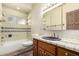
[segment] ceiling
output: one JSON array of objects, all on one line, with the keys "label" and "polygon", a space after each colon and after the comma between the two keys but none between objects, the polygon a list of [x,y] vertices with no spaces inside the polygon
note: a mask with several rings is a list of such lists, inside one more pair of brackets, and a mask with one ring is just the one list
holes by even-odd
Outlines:
[{"label": "ceiling", "polygon": [[32,10],[32,3],[3,3],[2,6],[5,7],[11,8],[17,10],[21,12],[28,13]]},{"label": "ceiling", "polygon": [[[29,13],[32,9],[32,5],[33,7],[35,3],[3,3],[2,5],[3,7],[7,7],[12,9],[17,10],[24,13]],[[43,11],[43,13],[46,13],[50,8],[53,9],[50,7],[53,7],[59,3],[42,3],[42,7],[41,7]]]}]

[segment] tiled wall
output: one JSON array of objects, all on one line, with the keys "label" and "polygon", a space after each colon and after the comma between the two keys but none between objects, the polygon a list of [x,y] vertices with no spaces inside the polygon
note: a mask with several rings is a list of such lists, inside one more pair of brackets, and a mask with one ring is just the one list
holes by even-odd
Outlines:
[{"label": "tiled wall", "polygon": [[79,30],[60,30],[58,31],[51,31],[50,33],[50,31],[46,31],[43,33],[48,35],[49,33],[49,36],[51,32],[52,32],[52,36],[54,32],[56,35],[57,36],[61,38],[73,39],[78,40],[79,40]]},{"label": "tiled wall", "polygon": [[73,39],[78,39],[79,41],[79,30],[65,30],[61,31],[55,31],[55,33],[61,37],[62,37],[65,38],[63,37]]},{"label": "tiled wall", "polygon": [[[26,32],[0,32],[0,41],[1,41],[1,37],[4,37],[4,39],[3,40],[8,41],[8,40],[20,40],[20,39],[29,39],[29,37],[31,37],[31,35]],[[27,20],[27,14],[18,11],[13,9],[15,9],[7,8],[7,7],[4,7],[2,6],[1,8],[3,7],[3,11],[2,12],[6,13],[8,15],[9,14],[9,15],[14,15],[14,16],[20,17]],[[0,25],[0,28],[3,26],[3,27],[14,27],[14,28],[27,28],[27,26],[26,25],[13,24],[13,23],[10,23],[7,21],[6,22],[1,22],[0,24],[2,25]],[[12,35],[12,37],[8,37],[9,34],[11,34]],[[30,36],[28,37],[28,36]],[[0,42],[0,43],[2,43]],[[6,19],[7,20],[7,19]],[[11,29],[12,30],[12,29]]]}]

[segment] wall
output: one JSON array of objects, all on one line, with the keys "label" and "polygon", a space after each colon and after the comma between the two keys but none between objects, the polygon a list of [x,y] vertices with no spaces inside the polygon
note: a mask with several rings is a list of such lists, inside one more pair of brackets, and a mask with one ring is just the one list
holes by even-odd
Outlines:
[{"label": "wall", "polygon": [[75,39],[75,40],[78,39],[79,41],[79,30],[64,30],[63,31],[51,31],[54,33],[55,32],[57,34],[55,35],[61,38],[62,38]]},{"label": "wall", "polygon": [[[31,29],[31,25],[32,17],[31,11],[28,15],[28,21],[27,25],[29,25],[27,27]],[[30,31],[31,32],[27,32],[27,37],[28,39],[32,39],[32,32]]]},{"label": "wall", "polygon": [[[0,2],[0,20],[2,20],[2,4]],[[1,21],[0,23],[0,31],[1,29]],[[1,32],[0,34],[0,39],[1,39]],[[1,40],[0,40],[0,44],[1,44]]]},{"label": "wall", "polygon": [[2,4],[0,2],[0,19],[1,21],[2,9]]},{"label": "wall", "polygon": [[32,14],[32,19],[31,23],[32,27],[31,26],[32,30],[32,34],[40,34],[41,32],[41,4],[35,4],[33,7],[31,14]]}]

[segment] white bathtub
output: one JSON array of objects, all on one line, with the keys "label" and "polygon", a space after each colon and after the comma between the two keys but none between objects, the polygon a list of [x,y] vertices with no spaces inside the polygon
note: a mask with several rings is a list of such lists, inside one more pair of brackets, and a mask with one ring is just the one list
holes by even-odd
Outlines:
[{"label": "white bathtub", "polygon": [[[4,43],[1,47],[0,45],[0,55],[5,55],[6,54],[17,50],[26,48],[26,47],[22,45],[27,43],[28,44],[27,47],[29,44],[32,45],[32,42],[32,40],[27,40],[23,39],[21,40],[17,40],[5,42]],[[29,42],[30,42],[31,42],[30,44]]]}]

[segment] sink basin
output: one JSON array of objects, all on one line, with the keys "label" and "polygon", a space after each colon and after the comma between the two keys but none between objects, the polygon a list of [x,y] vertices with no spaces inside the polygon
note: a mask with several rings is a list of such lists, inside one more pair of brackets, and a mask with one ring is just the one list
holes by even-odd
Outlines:
[{"label": "sink basin", "polygon": [[43,39],[55,41],[60,41],[61,39],[57,37],[45,36],[47,37],[42,37]]}]

